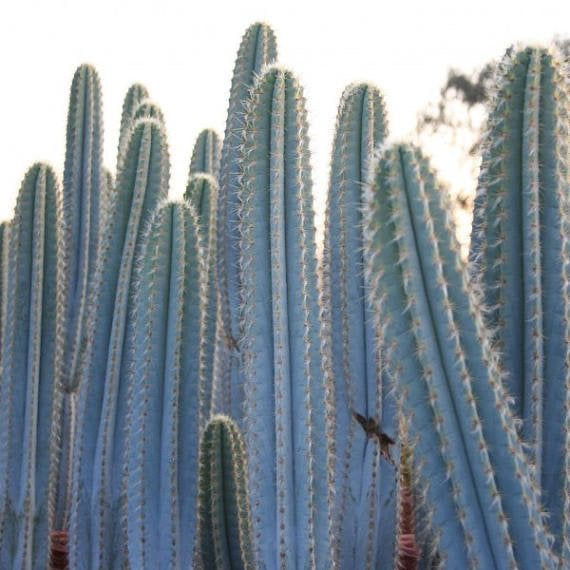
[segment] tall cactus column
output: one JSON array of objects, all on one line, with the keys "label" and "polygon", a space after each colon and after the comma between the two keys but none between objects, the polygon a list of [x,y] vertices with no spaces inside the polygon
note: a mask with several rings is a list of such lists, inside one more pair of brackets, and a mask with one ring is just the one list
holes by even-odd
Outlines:
[{"label": "tall cactus column", "polygon": [[507,373],[506,384],[515,399],[515,414],[523,419],[522,437],[529,446],[529,457],[534,466],[552,528],[557,533],[557,551],[564,549],[566,562],[570,564],[570,443],[568,432],[570,405],[570,216],[569,211],[570,183],[568,143],[570,130],[569,107],[570,92],[563,62],[546,50],[530,49],[507,54],[502,62],[497,90],[490,115],[477,198],[475,204],[472,245],[470,255],[472,271],[482,286],[490,310],[487,316],[502,352],[502,361]]},{"label": "tall cactus column", "polygon": [[239,208],[238,192],[241,168],[240,157],[246,103],[255,78],[268,64],[273,62],[277,56],[276,40],[273,32],[267,24],[257,23],[249,27],[243,36],[238,52],[233,74],[226,127],[221,156],[220,177],[220,190],[218,200],[218,261],[217,268],[220,299],[220,314],[222,325],[219,330],[216,352],[217,379],[222,385],[220,393],[225,399],[231,402],[231,408],[223,411],[236,418],[242,417],[243,391],[243,379],[240,374],[239,335],[240,335],[239,316],[240,293],[238,212]]},{"label": "tall cactus column", "polygon": [[55,403],[56,409],[54,429],[57,434],[51,443],[52,467],[54,472],[50,479],[55,486],[50,492],[50,527],[60,531],[66,524],[65,504],[69,502],[69,473],[73,462],[72,453],[76,416],[79,360],[86,323],[88,297],[92,288],[99,250],[100,233],[104,218],[104,204],[103,193],[105,186],[102,162],[102,120],[100,82],[96,70],[88,65],[82,65],[76,71],[72,82],[68,114],[65,163],[63,183],[63,251],[59,254],[58,301],[63,309],[59,317],[56,353],[56,378],[60,392]]},{"label": "tall cactus column", "polygon": [[126,358],[125,377],[128,384],[126,395],[126,431],[123,458],[123,481],[124,505],[122,534],[128,542],[128,566],[142,570],[162,568],[184,569],[190,567],[195,534],[197,480],[199,395],[198,366],[204,309],[205,266],[198,238],[198,221],[191,206],[181,203],[167,203],[158,209],[148,226],[135,280],[132,285],[134,302],[133,333]]},{"label": "tall cactus column", "polygon": [[315,238],[306,115],[301,87],[291,73],[277,68],[269,68],[256,83],[247,107],[241,158],[242,175],[239,197],[241,203],[240,232],[242,237],[240,261],[241,301],[241,339],[245,384],[245,432],[250,464],[250,491],[254,529],[260,563],[273,568],[329,566],[327,486],[328,474],[324,387],[321,354],[321,334],[316,278]]},{"label": "tall cactus column", "polygon": [[322,304],[330,337],[335,394],[337,471],[334,537],[336,549],[342,552],[341,567],[370,568],[378,564],[389,566],[393,563],[396,506],[395,495],[396,478],[393,467],[380,459],[380,451],[375,439],[369,438],[354,418],[354,412],[376,420],[385,432],[395,435],[394,412],[379,370],[380,358],[377,336],[367,297],[368,291],[364,278],[362,215],[364,189],[374,148],[387,137],[387,124],[382,96],[376,87],[366,84],[348,85],[343,93],[337,117],[325,222],[325,233],[322,268],[323,288]]},{"label": "tall cactus column", "polygon": [[86,349],[82,357],[82,380],[79,393],[77,435],[74,451],[75,458],[72,481],[70,563],[74,567],[108,568],[116,545],[120,544],[121,538],[118,532],[118,518],[112,508],[117,505],[120,488],[120,466],[124,438],[125,402],[124,360],[132,308],[130,288],[135,266],[135,261],[141,250],[142,234],[158,204],[166,198],[169,178],[169,161],[165,133],[160,123],[153,119],[142,119],[131,130],[127,150],[119,171],[109,219],[102,242],[101,261],[97,268],[96,283],[89,305],[89,326],[86,332]]},{"label": "tall cactus column", "polygon": [[61,309],[56,294],[58,273],[57,259],[61,245],[61,193],[52,168],[43,164],[37,164],[28,169],[21,187],[14,217],[10,225],[6,264],[5,301],[2,314],[1,398],[2,404],[0,412],[2,442],[0,452],[0,567],[6,568],[44,569],[48,564],[48,506],[49,452],[54,434],[51,428],[56,385],[54,381],[57,316]]},{"label": "tall cactus column", "polygon": [[466,268],[460,259],[448,202],[418,150],[408,146],[397,146],[384,151],[379,160],[370,191],[366,228],[367,268],[389,372],[395,382],[414,448],[415,489],[423,491],[431,509],[430,515],[418,524],[420,528],[432,527],[438,540],[436,547],[454,567],[508,568],[517,565],[526,568],[555,568],[558,561],[551,551],[552,537],[546,532],[538,495],[534,490],[532,472],[517,433],[502,381],[503,373],[491,345],[491,336],[484,325],[482,308],[478,293],[470,286]]}]

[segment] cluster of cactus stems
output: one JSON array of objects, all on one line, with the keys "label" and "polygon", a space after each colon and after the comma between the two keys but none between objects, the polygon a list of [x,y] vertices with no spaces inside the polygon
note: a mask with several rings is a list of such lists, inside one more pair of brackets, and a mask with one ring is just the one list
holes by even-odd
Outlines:
[{"label": "cluster of cactus stems", "polygon": [[96,71],[89,64],[79,67],[72,81],[62,185],[53,167],[37,162],[25,173],[13,219],[0,225],[0,562],[1,568],[199,568],[203,569],[570,568],[570,94],[568,69],[555,53],[543,48],[510,49],[499,66],[486,134],[468,263],[461,258],[449,202],[420,150],[407,144],[388,145],[387,114],[380,89],[369,83],[350,84],[341,96],[333,144],[322,254],[317,258],[307,117],[302,86],[292,72],[278,65],[275,35],[266,23],[248,28],[239,49],[233,77],[224,140],[207,128],[196,138],[184,200],[169,200],[169,158],[163,113],[143,85],[134,84],[125,96],[114,174],[103,166],[101,87]]}]

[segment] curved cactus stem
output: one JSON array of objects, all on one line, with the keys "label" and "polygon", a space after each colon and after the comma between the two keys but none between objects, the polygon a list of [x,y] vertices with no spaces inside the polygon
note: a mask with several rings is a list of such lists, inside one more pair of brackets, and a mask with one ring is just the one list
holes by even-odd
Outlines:
[{"label": "curved cactus stem", "polygon": [[[386,432],[395,435],[394,406],[389,404],[387,391],[379,370],[380,356],[370,308],[366,301],[367,287],[364,280],[363,259],[362,211],[364,188],[373,151],[387,137],[387,122],[383,99],[379,90],[372,84],[350,84],[343,93],[339,107],[332,155],[330,180],[325,218],[325,235],[321,270],[323,282],[323,317],[332,351],[332,373],[335,384],[336,495],[334,526],[331,530],[341,567],[376,567],[376,541],[380,534],[379,525],[385,526],[380,547],[393,556],[395,529],[395,476],[393,467],[379,458],[376,440],[368,438],[353,416],[355,411],[369,418],[375,418]],[[393,564],[391,558],[383,555],[386,566]],[[380,514],[381,503],[391,507]],[[355,562],[355,556],[363,556],[363,560]]]},{"label": "curved cactus stem", "polygon": [[116,512],[120,488],[120,473],[119,468],[124,440],[125,406],[123,394],[125,389],[124,370],[125,347],[129,332],[129,315],[132,310],[130,289],[136,258],[140,252],[143,232],[154,210],[168,196],[169,164],[166,136],[160,123],[153,119],[141,119],[132,129],[126,153],[117,180],[109,221],[103,236],[101,262],[98,266],[95,291],[89,302],[89,325],[86,336],[82,365],[83,375],[77,408],[77,434],[72,465],[70,540],[70,565],[74,568],[109,568],[112,557],[118,557],[122,547]]},{"label": "curved cactus stem", "polygon": [[200,338],[204,307],[200,300],[204,293],[204,265],[199,245],[197,221],[192,208],[183,203],[165,203],[155,214],[146,232],[133,289],[134,304],[132,334],[125,371],[128,384],[126,400],[127,408],[123,479],[125,502],[123,530],[128,540],[129,566],[136,569],[177,568],[190,568],[195,533],[198,439],[198,366]]},{"label": "curved cactus stem", "polygon": [[136,106],[133,118],[133,124],[140,119],[146,118],[150,118],[155,119],[159,122],[164,126],[164,116],[162,111],[160,107],[156,103],[149,99],[144,99]]},{"label": "curved cactus stem", "polygon": [[255,570],[250,509],[247,487],[247,459],[244,441],[235,422],[226,416],[216,415],[208,422],[201,439],[199,459],[198,506],[198,517],[195,560],[195,567],[206,570],[222,570],[230,568],[237,570]]},{"label": "curved cactus stem", "polygon": [[219,135],[212,129],[204,129],[199,134],[194,145],[190,166],[190,175],[201,173],[209,174],[218,179],[220,170],[221,150],[221,144]]},{"label": "curved cactus stem", "polygon": [[516,52],[509,51],[502,61],[487,132],[474,214],[472,247],[470,253],[471,271],[483,288],[490,311],[487,316],[502,353],[502,363],[507,373],[506,384],[515,400],[514,414],[523,419],[522,438],[530,446],[529,453],[557,541],[556,551],[566,550],[566,563],[570,563],[570,442],[568,434],[570,407],[570,220],[569,208],[570,185],[568,141],[570,131],[569,112],[569,85],[563,61],[544,49],[529,48]]},{"label": "curved cactus stem", "polygon": [[216,179],[211,175],[203,173],[198,173],[190,176],[185,194],[185,198],[195,210],[199,226],[199,237],[206,270],[206,277],[205,297],[201,300],[204,307],[204,320],[200,340],[200,402],[199,425],[202,430],[213,411],[214,397],[214,363],[216,334],[219,318],[218,305],[218,293],[216,284],[217,226],[216,222],[218,187]]},{"label": "curved cactus stem", "polygon": [[0,461],[2,468],[0,484],[0,565],[4,568],[46,569],[48,561],[48,482],[50,471],[50,449],[53,449],[51,424],[56,386],[54,379],[57,315],[61,308],[56,295],[58,274],[57,267],[61,237],[62,196],[53,169],[38,162],[27,171],[20,190],[13,220],[10,225],[6,275],[4,310],[2,316],[3,337],[1,379],[1,426],[3,434]]},{"label": "curved cactus stem", "polygon": [[223,411],[235,418],[242,417],[243,387],[243,379],[240,375],[239,338],[239,314],[240,294],[239,271],[238,192],[240,176],[240,154],[246,102],[255,79],[264,67],[275,60],[277,56],[276,38],[272,30],[267,24],[255,23],[247,29],[242,39],[238,52],[233,74],[225,133],[221,155],[220,178],[220,189],[218,197],[218,245],[217,266],[218,284],[220,295],[220,316],[222,323],[218,336],[217,357],[216,368],[231,408]]},{"label": "curved cactus stem", "polygon": [[295,77],[288,71],[270,66],[256,82],[246,112],[241,160],[242,174],[239,198],[241,204],[239,233],[242,237],[240,261],[241,291],[241,340],[245,401],[243,418],[250,465],[250,491],[254,527],[260,562],[270,567],[311,566],[328,567],[330,551],[329,537],[327,429],[321,349],[322,337],[316,279],[315,233],[312,201],[306,114],[302,89]]},{"label": "curved cactus stem", "polygon": [[121,163],[127,148],[131,130],[134,123],[134,116],[137,108],[141,102],[149,98],[149,93],[145,86],[135,82],[128,90],[125,96],[123,103],[121,118],[117,156],[117,163],[116,168],[118,173],[121,168]]},{"label": "curved cactus stem", "polygon": [[366,227],[367,271],[390,374],[397,384],[402,401],[402,413],[409,418],[410,437],[416,440],[414,451],[415,460],[424,460],[419,475],[426,483],[426,492],[433,509],[433,520],[425,522],[441,531],[438,549],[454,566],[461,567],[477,564],[482,568],[513,567],[518,563],[531,567],[554,568],[558,562],[551,548],[552,538],[545,529],[539,498],[534,488],[532,473],[516,431],[502,380],[503,373],[491,345],[491,335],[484,326],[480,295],[470,284],[466,268],[461,261],[446,196],[437,187],[426,161],[414,147],[396,146],[381,154],[369,195]]}]

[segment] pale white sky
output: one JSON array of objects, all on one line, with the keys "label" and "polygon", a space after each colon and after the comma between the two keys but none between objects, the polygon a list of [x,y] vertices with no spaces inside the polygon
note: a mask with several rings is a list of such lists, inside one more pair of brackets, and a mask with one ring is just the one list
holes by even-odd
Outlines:
[{"label": "pale white sky", "polygon": [[165,113],[172,163],[171,196],[183,193],[193,141],[201,128],[212,127],[223,133],[232,68],[240,39],[247,26],[257,20],[267,21],[277,33],[280,61],[298,73],[307,95],[318,208],[322,202],[328,175],[328,159],[338,100],[345,84],[357,80],[369,80],[379,85],[386,95],[393,137],[401,138],[415,126],[417,112],[437,96],[451,66],[469,71],[490,59],[500,57],[510,42],[545,42],[555,35],[568,35],[570,20],[569,0],[502,1],[498,0],[446,1],[360,1],[236,0],[227,3],[216,0],[101,0],[88,2],[77,0],[0,0],[0,50],[2,126],[0,130],[0,220],[10,218],[19,185],[26,168],[36,160],[49,161],[62,176],[68,91],[75,67],[85,61],[97,66],[103,85],[105,140],[105,165],[114,170],[122,99],[130,83],[143,82]]}]

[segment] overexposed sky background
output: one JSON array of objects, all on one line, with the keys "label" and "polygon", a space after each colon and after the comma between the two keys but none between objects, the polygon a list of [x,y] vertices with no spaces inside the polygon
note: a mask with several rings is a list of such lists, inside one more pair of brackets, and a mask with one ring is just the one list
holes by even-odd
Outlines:
[{"label": "overexposed sky background", "polygon": [[26,168],[38,159],[50,162],[62,177],[68,92],[75,67],[84,62],[94,63],[102,79],[105,135],[105,165],[114,171],[122,98],[132,82],[142,82],[165,113],[172,162],[171,196],[183,193],[193,141],[201,128],[212,127],[223,133],[234,58],[242,35],[248,25],[259,20],[267,21],[277,33],[280,62],[294,70],[304,85],[308,103],[317,207],[321,211],[328,175],[328,163],[337,105],[344,85],[356,80],[370,80],[382,88],[386,98],[393,137],[402,138],[415,127],[418,112],[429,102],[436,100],[451,66],[470,72],[489,60],[499,58],[509,44],[519,42],[545,43],[555,35],[567,36],[570,28],[570,0],[515,1],[511,0],[374,1],[312,2],[308,0],[262,0],[222,2],[215,0],[92,0],[0,0],[0,107],[3,116],[0,131],[0,221],[11,217],[19,185]]}]

